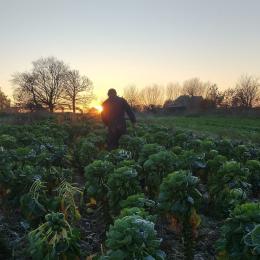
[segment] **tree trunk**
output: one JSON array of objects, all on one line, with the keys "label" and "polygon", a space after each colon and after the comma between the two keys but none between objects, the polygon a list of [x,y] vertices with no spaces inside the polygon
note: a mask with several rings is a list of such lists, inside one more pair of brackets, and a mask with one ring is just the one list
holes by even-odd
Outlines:
[{"label": "tree trunk", "polygon": [[50,104],[49,107],[50,112],[53,113],[54,112],[54,108],[53,104]]},{"label": "tree trunk", "polygon": [[73,112],[75,115],[76,109],[76,101],[74,97],[72,100],[72,106]]}]

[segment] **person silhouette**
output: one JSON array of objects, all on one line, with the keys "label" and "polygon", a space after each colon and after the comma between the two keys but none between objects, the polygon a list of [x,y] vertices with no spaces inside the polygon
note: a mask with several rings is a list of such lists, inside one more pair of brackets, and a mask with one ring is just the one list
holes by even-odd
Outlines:
[{"label": "person silhouette", "polygon": [[103,122],[108,128],[108,135],[107,142],[108,150],[112,150],[118,148],[119,140],[122,135],[126,133],[126,124],[125,113],[127,114],[134,127],[136,123],[136,118],[130,106],[124,98],[118,96],[115,89],[112,88],[108,90],[108,98],[102,105],[103,109],[101,113],[101,117]]}]

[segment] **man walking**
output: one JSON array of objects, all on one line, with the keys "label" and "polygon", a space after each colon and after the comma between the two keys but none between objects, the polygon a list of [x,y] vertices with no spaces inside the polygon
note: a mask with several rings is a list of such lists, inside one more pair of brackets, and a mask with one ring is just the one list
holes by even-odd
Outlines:
[{"label": "man walking", "polygon": [[126,125],[125,114],[126,112],[134,127],[136,122],[136,118],[132,110],[129,105],[125,99],[118,96],[117,97],[117,93],[115,89],[109,89],[108,94],[108,99],[104,102],[102,106],[103,108],[101,115],[103,123],[108,127],[108,138],[107,142],[108,146],[108,150],[110,150],[114,149],[118,147],[119,138],[124,134],[126,133]]}]

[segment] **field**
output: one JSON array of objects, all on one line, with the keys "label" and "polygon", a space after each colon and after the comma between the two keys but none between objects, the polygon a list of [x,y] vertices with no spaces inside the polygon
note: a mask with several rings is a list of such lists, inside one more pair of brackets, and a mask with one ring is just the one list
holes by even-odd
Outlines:
[{"label": "field", "polygon": [[52,116],[42,119],[26,120],[22,121],[5,117],[0,122],[0,171],[0,259],[84,259],[115,260],[212,259],[224,259],[239,260],[260,259],[260,191],[260,119],[252,118],[208,116],[198,117],[140,116],[136,129],[129,126],[127,135],[121,138],[119,148],[110,152],[106,151],[106,130],[98,118],[79,117],[75,119]]},{"label": "field", "polygon": [[186,130],[192,130],[200,133],[204,133],[213,136],[217,136],[243,140],[255,142],[260,143],[260,117],[250,117],[228,116],[204,116],[175,116],[177,117],[169,116],[157,116],[159,117],[152,116],[140,117],[144,122],[148,122],[161,124]]}]

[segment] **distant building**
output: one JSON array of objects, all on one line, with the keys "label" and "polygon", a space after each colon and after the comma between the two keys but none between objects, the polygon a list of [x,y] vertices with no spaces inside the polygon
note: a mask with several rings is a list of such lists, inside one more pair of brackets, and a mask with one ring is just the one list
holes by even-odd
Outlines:
[{"label": "distant building", "polygon": [[199,111],[201,108],[203,101],[204,100],[202,96],[194,96],[182,95],[177,98],[177,99],[173,101],[169,100],[165,102],[164,107],[164,109],[168,112],[181,112],[190,111],[188,112],[195,111]]}]

